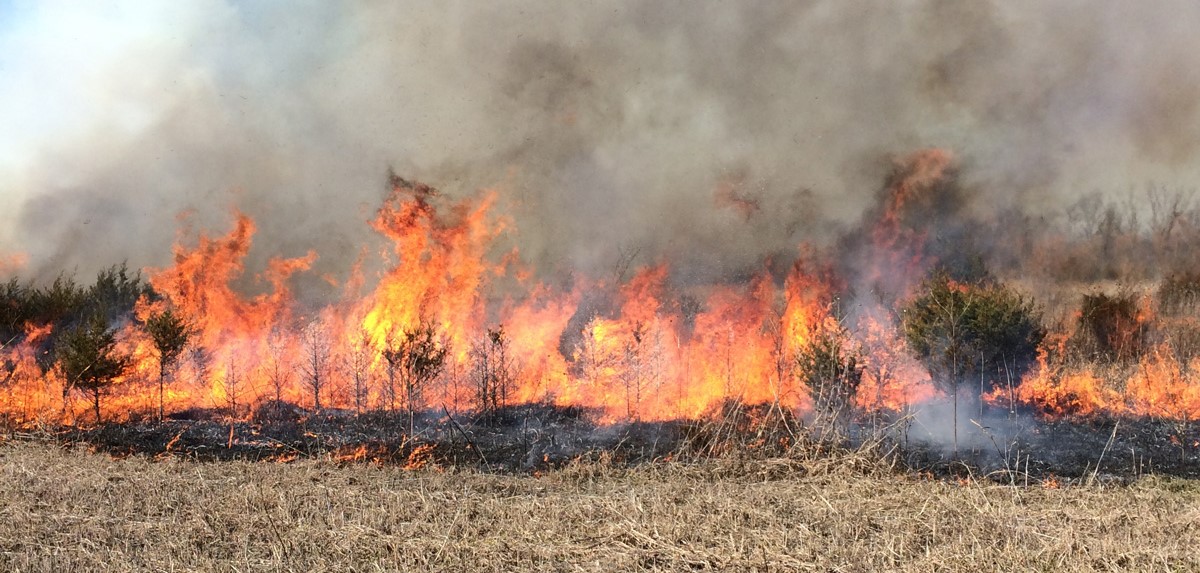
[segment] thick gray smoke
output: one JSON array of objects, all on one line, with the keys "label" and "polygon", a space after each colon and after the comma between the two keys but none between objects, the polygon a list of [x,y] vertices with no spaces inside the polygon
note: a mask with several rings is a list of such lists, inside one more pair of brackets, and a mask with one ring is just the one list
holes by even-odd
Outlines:
[{"label": "thick gray smoke", "polygon": [[318,250],[318,272],[344,272],[372,233],[363,223],[383,198],[388,167],[459,197],[485,186],[499,189],[526,257],[546,273],[570,269],[604,273],[623,252],[638,252],[641,262],[670,260],[678,276],[703,281],[755,268],[765,255],[793,252],[799,240],[828,238],[830,225],[853,220],[869,204],[890,168],[890,156],[933,145],[956,151],[977,212],[1019,205],[1032,211],[1064,203],[1083,191],[1117,191],[1152,181],[1188,186],[1200,180],[1200,164],[1189,160],[1200,145],[1200,4],[1193,2],[963,2],[944,0],[893,2],[519,2],[237,3],[216,1],[92,6],[0,3],[0,124],[0,251],[26,252],[32,273],[85,272],[125,259],[134,267],[167,265],[180,211],[195,210],[194,225],[223,232],[231,205],[247,211],[261,224],[252,262]]}]

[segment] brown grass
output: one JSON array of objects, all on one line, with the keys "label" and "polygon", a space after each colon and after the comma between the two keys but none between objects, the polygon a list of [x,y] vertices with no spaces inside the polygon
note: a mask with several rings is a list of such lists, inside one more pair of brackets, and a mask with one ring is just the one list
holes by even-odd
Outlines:
[{"label": "brown grass", "polygon": [[0,448],[0,571],[27,571],[723,571],[1144,570],[1200,570],[1200,483],[1151,479],[1120,487],[1014,488],[976,483],[957,484],[845,469],[827,462],[768,461],[690,466],[671,464],[624,470],[596,462],[578,464],[537,478],[396,469],[306,460],[289,464],[236,462],[212,463],[134,458],[122,460],[40,444],[9,444]]}]

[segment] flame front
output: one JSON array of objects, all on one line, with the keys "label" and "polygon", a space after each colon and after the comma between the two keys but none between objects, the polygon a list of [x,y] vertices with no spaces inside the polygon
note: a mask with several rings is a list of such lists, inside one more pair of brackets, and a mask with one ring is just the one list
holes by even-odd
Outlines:
[{"label": "flame front", "polygon": [[[166,308],[178,309],[197,329],[191,350],[179,359],[163,388],[165,410],[248,406],[275,398],[308,406],[354,407],[354,378],[370,381],[360,403],[369,409],[395,407],[383,384],[388,377],[384,351],[399,334],[430,323],[448,350],[446,367],[421,395],[421,406],[469,409],[476,405],[471,380],[477,349],[492,328],[503,328],[510,380],[504,401],[511,404],[542,401],[597,410],[605,420],[661,420],[702,416],[729,399],[751,403],[778,402],[792,408],[803,408],[807,400],[788,357],[820,322],[830,320],[830,287],[798,264],[781,286],[765,270],[746,286],[697,287],[688,300],[702,297],[694,307],[683,308],[681,295],[668,286],[669,268],[665,263],[639,269],[621,285],[583,279],[565,290],[531,282],[523,273],[512,273],[526,293],[497,302],[490,290],[494,278],[506,274],[514,256],[501,263],[488,263],[488,251],[510,223],[494,215],[494,192],[438,210],[436,193],[423,185],[398,184],[371,224],[391,245],[383,256],[391,263],[367,294],[311,312],[300,309],[287,285],[290,276],[308,270],[317,256],[272,260],[259,281],[271,286],[264,294],[244,298],[232,286],[242,276],[256,227],[250,216],[234,211],[232,228],[223,236],[200,235],[190,247],[182,237],[175,247],[175,265],[150,272],[149,282],[161,300],[141,300],[135,316],[117,335],[135,364],[104,401],[112,417],[154,410],[159,366],[153,345],[137,323]],[[26,420],[81,409],[83,404],[62,404],[62,381],[37,369],[31,353],[39,333],[31,332],[23,342],[4,351],[14,365],[4,408]],[[585,292],[612,292],[608,306],[588,313],[582,307]],[[312,368],[314,349],[307,333],[319,332],[328,347],[323,363]],[[307,379],[322,374],[327,381],[315,390]],[[356,373],[351,357],[366,354]]]},{"label": "flame front", "polygon": [[[803,413],[813,401],[797,370],[797,355],[816,335],[847,323],[840,298],[846,290],[829,256],[803,246],[787,274],[779,274],[768,265],[743,284],[672,286],[666,262],[634,269],[627,280],[572,279],[564,286],[536,282],[515,250],[492,262],[498,239],[513,227],[510,220],[495,213],[497,194],[491,190],[455,203],[422,185],[395,179],[391,194],[369,224],[387,243],[380,255],[383,270],[369,282],[358,264],[339,301],[316,309],[297,303],[289,286],[291,277],[309,271],[318,254],[271,260],[257,280],[267,286],[264,293],[247,297],[236,290],[256,231],[253,219],[235,210],[232,227],[224,236],[179,237],[172,267],[147,271],[156,297],[139,300],[132,319],[120,323],[116,339],[134,363],[104,397],[108,417],[119,419],[156,411],[160,398],[167,413],[194,408],[224,408],[235,417],[271,399],[309,406],[361,409],[411,408],[465,410],[538,402],[591,409],[605,421],[698,418],[720,410],[724,403],[773,404]],[[1067,332],[1044,342],[1036,365],[1024,379],[995,384],[986,398],[992,405],[1030,406],[1050,416],[1143,415],[1190,421],[1200,419],[1200,387],[1190,382],[1200,358],[1179,359],[1169,348],[1156,348],[1117,375],[1056,360]],[[906,208],[930,200],[927,194],[950,170],[949,155],[935,150],[906,159],[909,168],[895,178],[868,233],[865,280],[894,302],[908,298],[930,264],[923,237],[904,222]],[[899,412],[936,396],[927,370],[908,352],[894,311],[878,304],[855,307],[849,335],[862,355],[863,381],[854,402],[862,409]],[[48,364],[44,341],[51,331],[47,324],[27,324],[24,336],[4,344],[0,409],[19,422],[76,420],[87,405]],[[431,380],[397,379],[394,345],[424,328],[436,334],[428,342],[446,355]],[[142,324],[167,308],[179,313],[195,330],[189,349],[166,369]],[[399,394],[397,383],[414,386]]]}]

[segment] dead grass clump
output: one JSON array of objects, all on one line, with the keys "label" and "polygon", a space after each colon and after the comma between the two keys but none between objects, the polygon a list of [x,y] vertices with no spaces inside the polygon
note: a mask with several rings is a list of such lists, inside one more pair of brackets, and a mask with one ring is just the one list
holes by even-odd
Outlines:
[{"label": "dead grass clump", "polygon": [[1181,361],[1186,362],[1200,355],[1200,321],[1197,317],[1200,306],[1200,273],[1186,272],[1172,275],[1163,279],[1158,287],[1157,297],[1159,314],[1156,321],[1156,329],[1159,340]]},{"label": "dead grass clump", "polygon": [[786,455],[798,442],[804,426],[803,421],[790,409],[776,403],[760,404],[748,404],[734,400],[727,400],[716,410],[698,420],[683,424],[683,440],[674,453],[676,459],[688,461],[736,456],[771,457]]},{"label": "dead grass clump", "polygon": [[[894,475],[899,471],[900,463],[892,425],[872,431],[860,430],[853,437],[844,431],[835,431],[819,416],[811,420],[799,417],[794,411],[775,404],[750,405],[729,400],[704,421],[695,421],[684,426],[681,440],[663,462],[672,467],[683,465],[717,479],[751,479],[768,480],[797,475],[858,475],[881,476]],[[613,460],[610,454],[601,453],[593,461]]]},{"label": "dead grass clump", "polygon": [[1167,315],[1175,315],[1193,312],[1200,303],[1200,273],[1189,271],[1170,275],[1162,279],[1157,292],[1157,296],[1160,313]]},{"label": "dead grass clump", "polygon": [[1095,346],[1095,357],[1110,361],[1117,361],[1135,359],[1141,356],[1146,349],[1148,326],[1146,318],[1139,307],[1138,298],[1131,294],[1123,294],[1111,295],[1103,293],[1083,295],[1080,317],[1081,332],[1090,333],[1091,341]]}]

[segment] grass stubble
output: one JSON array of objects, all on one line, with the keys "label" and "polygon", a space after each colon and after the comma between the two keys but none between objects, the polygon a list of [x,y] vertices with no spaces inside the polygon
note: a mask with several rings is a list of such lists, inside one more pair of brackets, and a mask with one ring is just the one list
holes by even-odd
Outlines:
[{"label": "grass stubble", "polygon": [[436,469],[414,471],[363,464],[341,465],[328,461],[202,463],[179,459],[117,458],[47,444],[11,442],[0,446],[0,571],[934,571],[941,570],[1200,571],[1200,482],[1149,477],[1121,486],[1011,487],[980,481],[952,482],[868,470],[843,460],[719,460],[698,464],[664,463],[627,468],[601,460],[581,462],[538,476],[511,476]]}]

